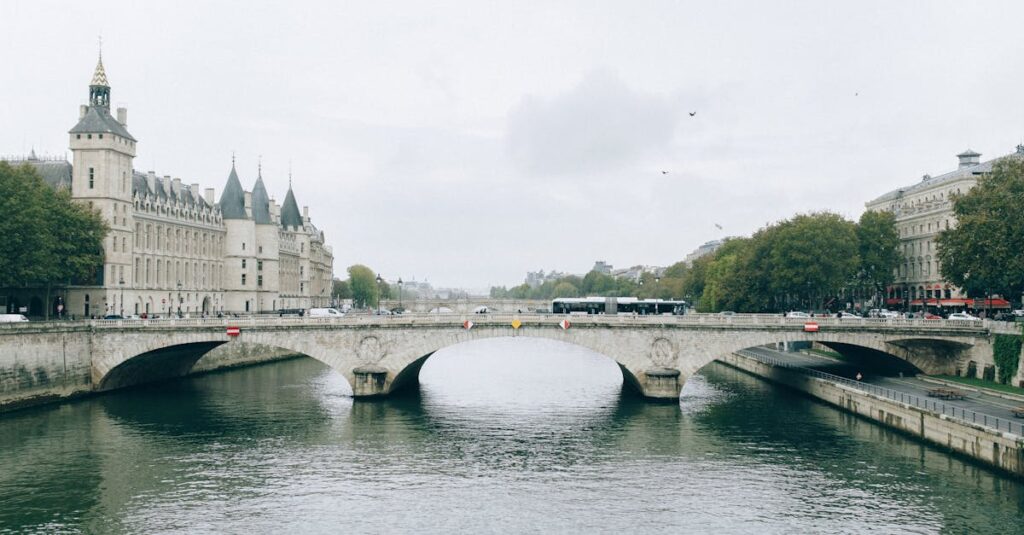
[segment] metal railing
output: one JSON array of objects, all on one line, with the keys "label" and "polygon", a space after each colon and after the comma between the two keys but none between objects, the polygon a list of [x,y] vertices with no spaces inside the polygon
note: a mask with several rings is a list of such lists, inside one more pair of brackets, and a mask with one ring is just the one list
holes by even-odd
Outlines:
[{"label": "metal railing", "polygon": [[842,330],[888,330],[911,329],[929,331],[933,333],[986,334],[993,332],[1019,333],[1017,325],[993,321],[904,319],[898,318],[838,318],[834,317],[786,318],[778,314],[739,314],[728,316],[692,313],[684,315],[584,314],[550,314],[501,312],[480,314],[466,313],[409,313],[394,315],[350,314],[340,317],[309,317],[258,315],[231,317],[132,319],[1,323],[0,330],[27,329],[49,326],[87,325],[94,328],[157,327],[169,327],[311,325],[437,325],[444,324],[459,325],[468,320],[482,326],[506,324],[518,319],[525,325],[557,325],[564,319],[575,325],[588,325],[705,326],[711,328],[765,328],[785,330],[802,330],[807,323],[814,322],[823,330],[838,328]]},{"label": "metal railing", "polygon": [[1002,418],[968,409],[951,403],[887,388],[827,373],[801,366],[752,350],[741,350],[736,353],[773,366],[786,368],[802,374],[811,376],[881,397],[923,409],[938,414],[944,414],[957,421],[984,426],[999,431],[1007,431],[1024,437],[1024,423],[1006,418]]}]

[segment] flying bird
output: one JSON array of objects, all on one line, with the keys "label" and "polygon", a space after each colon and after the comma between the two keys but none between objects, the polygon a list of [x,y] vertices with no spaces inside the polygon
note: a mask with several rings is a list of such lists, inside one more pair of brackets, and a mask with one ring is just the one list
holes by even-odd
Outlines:
[{"label": "flying bird", "polygon": [[669,172],[666,170],[662,170],[661,173],[663,175],[667,175]]},{"label": "flying bird", "polygon": [[690,117],[694,117],[697,113],[696,111],[689,112],[689,114]]},{"label": "flying bird", "polygon": [[716,223],[713,225],[719,230],[723,230],[723,228],[720,224]]}]

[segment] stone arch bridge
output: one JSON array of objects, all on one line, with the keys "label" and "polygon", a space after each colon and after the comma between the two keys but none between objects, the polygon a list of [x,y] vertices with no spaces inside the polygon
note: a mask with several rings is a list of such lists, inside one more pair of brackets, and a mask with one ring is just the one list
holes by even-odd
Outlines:
[{"label": "stone arch bridge", "polygon": [[[992,363],[993,323],[930,320],[856,319],[821,318],[816,321],[820,330],[809,333],[803,320],[761,315],[722,317],[707,315],[667,316],[564,316],[545,314],[502,314],[436,315],[350,316],[338,319],[318,318],[118,320],[89,322],[78,328],[90,353],[93,390],[105,390],[185,375],[202,355],[219,345],[247,342],[279,347],[320,360],[346,377],[356,397],[385,396],[417,383],[420,367],[437,350],[465,342],[490,338],[527,336],[555,340],[586,347],[615,361],[622,371],[626,383],[651,399],[676,399],[687,379],[708,363],[742,349],[781,342],[816,341],[841,351],[853,348],[890,354],[926,373],[955,373],[974,361],[977,368]],[[0,336],[18,336],[45,329],[45,324],[0,328]],[[239,336],[228,336],[227,327],[238,327]]]}]

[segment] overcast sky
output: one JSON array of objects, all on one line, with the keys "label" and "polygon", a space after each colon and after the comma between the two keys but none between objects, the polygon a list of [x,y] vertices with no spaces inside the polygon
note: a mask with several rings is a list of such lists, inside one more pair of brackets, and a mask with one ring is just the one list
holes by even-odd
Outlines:
[{"label": "overcast sky", "polygon": [[235,152],[243,185],[251,190],[260,154],[267,188],[280,204],[287,189],[290,161],[296,195],[334,249],[336,275],[353,263],[365,263],[389,278],[428,280],[436,286],[482,287],[521,284],[528,269],[586,272],[598,258],[621,268],[637,264],[670,265],[708,239],[745,234],[799,212],[827,209],[857,219],[868,199],[956,167],[955,154],[969,147],[988,158],[1007,153],[1024,140],[1024,43],[1022,2],[682,2],[481,2],[180,2],[3,0],[0,4],[0,154],[64,154],[96,62],[98,35],[102,33],[104,61],[115,106],[127,106],[129,129],[139,141],[135,168],[222,190]]}]

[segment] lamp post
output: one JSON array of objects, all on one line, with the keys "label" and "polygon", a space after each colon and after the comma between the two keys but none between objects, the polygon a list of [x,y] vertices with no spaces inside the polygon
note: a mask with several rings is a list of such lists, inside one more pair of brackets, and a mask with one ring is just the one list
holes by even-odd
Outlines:
[{"label": "lamp post", "polygon": [[124,291],[124,287],[125,283],[123,276],[119,278],[120,294],[120,314],[123,319],[123,307]]},{"label": "lamp post", "polygon": [[402,302],[402,290],[403,282],[401,278],[400,276],[397,282],[399,289],[399,294],[400,302],[399,309],[401,309],[404,313],[404,308]]},{"label": "lamp post", "polygon": [[[660,278],[659,276],[655,276],[655,280],[656,286],[655,291],[656,293],[660,284]],[[655,314],[659,316],[659,304],[657,300],[655,302]],[[654,299],[658,299],[656,294]]]},{"label": "lamp post", "polygon": [[376,279],[378,290],[378,315],[382,314],[381,313],[381,284],[383,280],[378,272]]},{"label": "lamp post", "polygon": [[177,307],[177,314],[180,319],[181,315],[181,306],[182,300],[181,295],[182,283],[179,279],[176,284],[177,290],[177,298],[178,302]]},{"label": "lamp post", "polygon": [[[641,274],[640,280],[639,278],[638,284],[640,288],[638,292],[637,293],[642,295],[642,291],[644,283],[644,281]],[[646,315],[646,305],[643,310]]]}]

